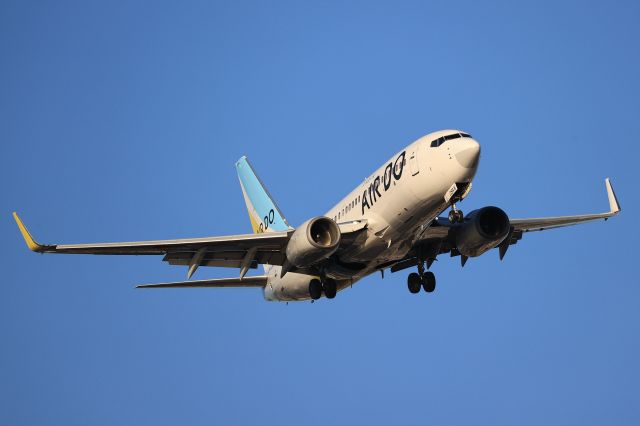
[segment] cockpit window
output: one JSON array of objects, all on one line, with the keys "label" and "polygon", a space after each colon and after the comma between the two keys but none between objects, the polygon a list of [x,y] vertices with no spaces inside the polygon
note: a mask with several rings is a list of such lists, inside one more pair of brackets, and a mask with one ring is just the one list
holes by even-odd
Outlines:
[{"label": "cockpit window", "polygon": [[441,145],[445,142],[449,140],[465,137],[467,138],[471,138],[472,136],[466,133],[453,133],[455,134],[451,134],[444,136],[443,136],[431,142],[430,146],[433,147],[437,147]]},{"label": "cockpit window", "polygon": [[441,145],[444,141],[444,137],[441,137],[431,142],[431,147],[437,147]]}]

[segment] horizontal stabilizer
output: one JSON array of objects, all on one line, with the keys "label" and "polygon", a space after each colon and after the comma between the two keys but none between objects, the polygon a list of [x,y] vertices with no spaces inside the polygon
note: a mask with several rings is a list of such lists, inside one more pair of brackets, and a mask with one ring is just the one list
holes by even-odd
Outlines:
[{"label": "horizontal stabilizer", "polygon": [[267,275],[257,276],[239,278],[225,278],[219,279],[199,280],[150,284],[139,285],[135,288],[204,288],[227,287],[265,287],[267,283]]}]

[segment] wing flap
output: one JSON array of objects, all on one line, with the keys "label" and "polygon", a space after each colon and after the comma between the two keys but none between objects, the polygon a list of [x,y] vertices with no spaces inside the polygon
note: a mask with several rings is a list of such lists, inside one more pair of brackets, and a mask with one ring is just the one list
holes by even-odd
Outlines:
[{"label": "wing flap", "polygon": [[[207,251],[199,263],[199,266],[214,267],[223,267],[240,268],[248,250],[236,251],[221,251],[214,250]],[[285,256],[282,252],[267,250],[261,248],[256,251],[255,256],[251,259],[250,268],[256,268],[258,264],[280,265],[283,263]],[[165,255],[163,260],[171,265],[186,266],[190,264],[196,252],[194,251],[179,251],[177,252],[170,252]]]},{"label": "wing flap", "polygon": [[136,286],[136,288],[212,288],[235,287],[257,287],[261,288],[266,286],[268,277],[265,275],[260,276],[256,276],[240,278],[226,278],[218,279],[198,280],[188,281],[172,282],[153,284],[145,284]]},{"label": "wing flap", "polygon": [[[198,263],[198,266],[207,267],[216,267],[237,268],[241,267],[242,260],[228,259],[218,259],[210,258],[208,259],[204,259]],[[162,260],[167,262],[169,265],[176,266],[191,266],[191,258],[167,258],[168,255]],[[258,265],[258,261],[252,260],[248,268],[255,269]]]}]

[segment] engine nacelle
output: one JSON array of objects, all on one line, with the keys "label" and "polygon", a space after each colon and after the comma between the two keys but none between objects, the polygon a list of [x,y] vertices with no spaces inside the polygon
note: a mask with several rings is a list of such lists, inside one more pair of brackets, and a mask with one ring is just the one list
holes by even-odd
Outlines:
[{"label": "engine nacelle", "polygon": [[318,217],[308,220],[296,229],[290,239],[286,248],[286,255],[289,262],[297,267],[306,267],[318,262],[329,257],[338,249],[341,238],[341,233],[339,228],[335,221],[326,217]]},{"label": "engine nacelle", "polygon": [[455,242],[458,250],[462,255],[470,257],[476,257],[497,246],[506,238],[509,233],[510,227],[510,222],[506,213],[498,207],[489,206],[473,211],[466,216],[463,224],[456,231]]}]

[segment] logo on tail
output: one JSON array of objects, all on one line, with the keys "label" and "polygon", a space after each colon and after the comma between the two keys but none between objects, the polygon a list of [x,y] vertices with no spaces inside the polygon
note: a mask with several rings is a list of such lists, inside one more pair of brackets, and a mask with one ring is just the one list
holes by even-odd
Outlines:
[{"label": "logo on tail", "polygon": [[284,217],[262,182],[245,156],[243,156],[236,162],[236,167],[241,187],[254,233],[284,231],[292,229]]}]

